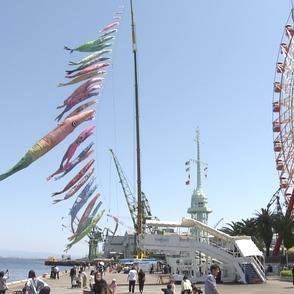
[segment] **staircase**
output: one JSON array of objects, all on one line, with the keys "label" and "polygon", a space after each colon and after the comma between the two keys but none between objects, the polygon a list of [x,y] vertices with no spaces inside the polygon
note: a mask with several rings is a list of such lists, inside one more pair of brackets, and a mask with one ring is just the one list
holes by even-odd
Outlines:
[{"label": "staircase", "polygon": [[196,229],[202,232],[198,237],[185,234],[177,233],[159,235],[155,234],[146,234],[139,242],[139,246],[144,250],[163,253],[167,255],[177,254],[187,252],[195,262],[195,256],[200,252],[221,264],[226,273],[226,281],[231,282],[237,280],[243,283],[260,283],[266,281],[264,268],[263,255],[256,246],[249,236],[233,237],[206,225],[196,220],[192,219],[184,218],[181,223],[175,223],[152,220],[148,221],[148,226],[153,227],[155,232],[160,228],[173,228],[179,231],[180,228]]},{"label": "staircase", "polygon": [[248,263],[246,263],[245,265],[244,263],[244,267],[245,277],[246,283],[250,284],[261,283],[262,281],[256,272],[252,264]]}]

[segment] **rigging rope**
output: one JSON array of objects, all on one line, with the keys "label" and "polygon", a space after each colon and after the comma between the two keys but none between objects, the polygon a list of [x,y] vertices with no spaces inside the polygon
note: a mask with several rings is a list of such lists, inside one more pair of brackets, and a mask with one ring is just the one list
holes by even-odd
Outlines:
[{"label": "rigging rope", "polygon": [[[117,50],[115,50],[115,49],[117,42],[115,42],[113,46],[112,58],[111,69],[111,78],[110,76],[111,82],[111,93],[110,95],[111,99],[111,103],[113,123],[112,122],[113,128],[112,132],[113,134],[113,146],[110,147],[116,152],[117,150],[117,126],[116,97],[116,93],[115,91],[116,87],[116,83],[115,68],[114,66],[117,54]],[[111,172],[113,168],[112,160],[111,156],[109,156],[110,160],[110,163],[109,167],[110,171],[109,180],[109,198],[110,202],[108,204],[109,210],[111,210],[111,206],[110,205],[112,201],[111,200],[112,192],[111,187],[113,183],[112,179],[113,177]],[[118,183],[119,182],[115,181],[115,208],[112,208],[112,214],[114,210],[118,215],[119,208],[118,187]],[[116,39],[119,39],[120,33],[121,35],[121,31],[119,28],[116,34]],[[121,27],[123,13],[122,13],[119,21]],[[123,4],[122,4],[118,6],[123,9]],[[112,205],[114,204],[113,202]]]}]

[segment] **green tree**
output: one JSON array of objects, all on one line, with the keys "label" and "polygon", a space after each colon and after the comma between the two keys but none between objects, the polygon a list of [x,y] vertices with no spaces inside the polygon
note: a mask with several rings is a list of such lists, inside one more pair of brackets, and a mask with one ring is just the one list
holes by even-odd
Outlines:
[{"label": "green tree", "polygon": [[270,252],[270,247],[272,242],[273,234],[273,221],[274,223],[273,213],[268,209],[264,209],[262,208],[260,212],[256,212],[255,214],[256,216],[255,221],[256,223],[257,233],[260,238],[263,242],[266,249],[266,256],[269,256]]},{"label": "green tree", "polygon": [[247,219],[242,219],[241,221],[235,222],[231,221],[233,222],[226,224],[227,225],[220,230],[232,236],[243,236],[241,235],[251,236],[256,234],[256,226],[255,219],[253,218],[249,218]]},{"label": "green tree", "polygon": [[290,218],[281,214],[276,214],[278,215],[274,215],[273,220],[273,226],[277,234],[278,232],[283,238],[284,245],[287,250],[292,247],[294,246],[294,233],[293,235],[294,227],[294,221]]},{"label": "green tree", "polygon": [[258,233],[256,219],[254,218],[249,218],[245,219],[242,219],[241,221],[229,223],[224,227],[220,230],[232,236],[240,236],[244,235],[247,236],[251,236],[252,239],[257,246],[260,250],[263,250],[263,242]]},{"label": "green tree", "polygon": [[225,227],[221,228],[220,230],[229,235],[233,236],[244,235],[243,233],[244,229],[244,224],[241,222],[240,221],[236,222],[232,221],[231,223],[227,223]]}]

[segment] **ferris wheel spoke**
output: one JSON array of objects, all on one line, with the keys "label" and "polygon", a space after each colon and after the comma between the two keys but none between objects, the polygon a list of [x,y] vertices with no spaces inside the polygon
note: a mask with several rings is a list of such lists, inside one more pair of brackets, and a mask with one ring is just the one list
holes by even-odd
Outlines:
[{"label": "ferris wheel spoke", "polygon": [[292,64],[292,60],[285,58],[284,62],[280,64],[282,64],[283,65],[279,65],[279,68],[277,63],[277,71],[280,71],[281,74],[285,74],[287,77],[289,73],[291,73]]},{"label": "ferris wheel spoke", "polygon": [[292,95],[287,95],[289,96],[282,97],[280,98],[281,102],[279,104],[282,108],[284,107],[289,108],[287,107],[291,107],[291,103]]},{"label": "ferris wheel spoke", "polygon": [[290,157],[292,161],[293,160],[294,154],[294,146],[292,142],[288,144],[287,145],[286,140],[282,140],[284,141],[283,149],[282,147],[282,152],[279,153],[281,154],[277,156],[277,158],[281,158],[282,157],[285,162],[286,164],[287,162]]},{"label": "ferris wheel spoke", "polygon": [[286,58],[290,60],[292,62],[294,59],[294,49],[291,45],[292,42],[288,45],[289,49],[289,50]]},{"label": "ferris wheel spoke", "polygon": [[284,72],[283,70],[282,75],[284,75],[284,79],[286,77],[288,77],[286,78],[291,77],[291,71],[293,63],[293,60],[289,59],[286,58],[284,62]]},{"label": "ferris wheel spoke", "polygon": [[288,173],[289,175],[289,179],[292,179],[294,173],[293,168],[294,167],[293,164],[294,160],[293,162],[293,149],[292,147],[291,154],[288,154],[288,158],[285,161],[287,168]]},{"label": "ferris wheel spoke", "polygon": [[293,84],[292,79],[293,78],[289,76],[289,77],[285,75],[283,75],[281,89],[281,93],[283,94],[287,94],[291,95],[292,86]]},{"label": "ferris wheel spoke", "polygon": [[288,108],[288,110],[283,112],[280,116],[280,123],[285,124],[286,127],[288,123],[290,123],[292,118],[289,117],[291,113],[289,110]]},{"label": "ferris wheel spoke", "polygon": [[[285,127],[281,130],[283,131],[282,134],[283,135],[285,140],[289,141],[294,142],[292,141],[291,141],[293,137],[293,129],[292,122],[293,124],[293,119],[288,119],[285,123]],[[292,113],[291,114],[292,116]]]},{"label": "ferris wheel spoke", "polygon": [[283,152],[285,159],[287,157],[286,154],[290,154],[289,153],[291,149],[292,148],[291,143],[286,142],[284,145]]},{"label": "ferris wheel spoke", "polygon": [[283,119],[279,121],[277,121],[277,122],[279,126],[279,130],[281,138],[285,140],[286,139],[290,140],[289,139],[288,136],[292,136],[291,137],[294,135],[290,132],[292,131],[292,125],[291,127],[292,118],[291,121],[288,119]]},{"label": "ferris wheel spoke", "polygon": [[293,145],[286,145],[285,148],[284,147],[282,153],[285,161],[287,161],[288,158],[294,159],[292,158],[293,156]]}]

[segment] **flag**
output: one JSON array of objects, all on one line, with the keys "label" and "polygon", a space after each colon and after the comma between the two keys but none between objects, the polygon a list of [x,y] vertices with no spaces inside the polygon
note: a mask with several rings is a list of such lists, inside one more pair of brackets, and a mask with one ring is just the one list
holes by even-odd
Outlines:
[{"label": "flag", "polygon": [[188,174],[188,177],[186,178],[188,178],[185,183],[187,185],[191,184],[190,183],[190,174]]},{"label": "flag", "polygon": [[185,162],[185,166],[186,166],[185,170],[187,173],[187,179],[185,183],[187,185],[191,184],[190,183],[190,160],[189,160]]},{"label": "flag", "polygon": [[207,165],[204,169],[204,174],[205,178],[207,178],[207,174],[208,168]]}]

